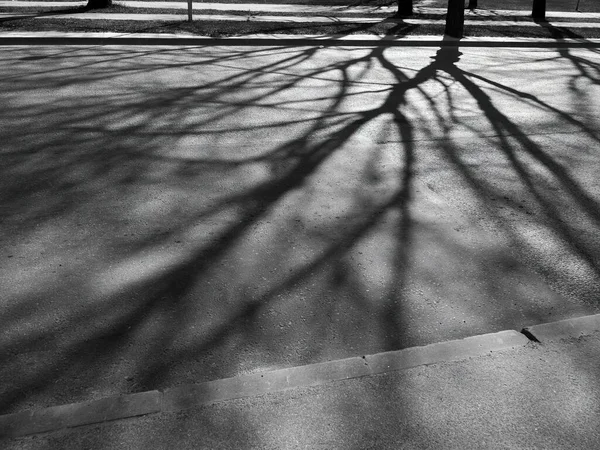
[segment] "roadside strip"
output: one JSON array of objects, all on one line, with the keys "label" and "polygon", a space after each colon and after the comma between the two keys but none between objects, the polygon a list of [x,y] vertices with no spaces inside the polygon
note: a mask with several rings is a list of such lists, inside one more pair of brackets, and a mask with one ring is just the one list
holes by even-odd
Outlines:
[{"label": "roadside strip", "polygon": [[[254,12],[264,12],[322,14],[348,13],[379,14],[385,13],[396,14],[397,6],[359,6],[278,4],[260,3],[222,3],[193,1],[193,10],[231,11]],[[62,7],[69,8],[85,6],[86,1],[48,1],[48,2],[0,0],[0,7],[14,8],[25,7]],[[188,3],[176,1],[172,2],[123,1],[115,0],[114,3],[123,7],[154,9],[188,9]],[[465,18],[494,17],[531,17],[531,10],[490,10],[484,9],[470,10],[466,9]],[[546,11],[546,18],[585,19],[600,19],[600,13],[571,12],[559,11]],[[440,8],[414,7],[414,15],[427,14],[445,16],[446,9]]]},{"label": "roadside strip", "polygon": [[[445,20],[429,19],[411,19],[371,17],[346,17],[324,16],[281,16],[259,15],[203,14],[196,14],[193,21],[217,21],[303,23],[376,23],[385,22],[412,25],[423,25],[427,24],[440,25],[445,24]],[[35,16],[36,19],[52,20],[57,19],[89,20],[144,21],[187,21],[187,15],[171,14],[155,14],[133,13],[129,14],[115,13],[94,13],[60,14]],[[554,28],[558,27],[573,28],[600,28],[600,22],[552,22],[546,21],[542,22],[524,21],[498,20],[491,21],[487,20],[475,20],[469,19],[465,21],[465,26],[524,27],[545,27]],[[12,13],[17,16],[23,13]],[[11,17],[5,15],[2,17]]]}]

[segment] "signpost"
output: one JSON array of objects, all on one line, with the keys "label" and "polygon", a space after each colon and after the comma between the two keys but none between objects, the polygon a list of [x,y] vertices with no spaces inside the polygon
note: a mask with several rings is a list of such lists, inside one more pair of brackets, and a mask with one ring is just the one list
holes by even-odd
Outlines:
[{"label": "signpost", "polygon": [[192,22],[192,0],[188,0],[188,22]]}]

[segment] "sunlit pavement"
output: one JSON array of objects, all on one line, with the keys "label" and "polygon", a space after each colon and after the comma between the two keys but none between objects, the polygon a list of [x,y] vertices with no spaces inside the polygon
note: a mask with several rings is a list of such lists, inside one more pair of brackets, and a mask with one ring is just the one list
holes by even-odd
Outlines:
[{"label": "sunlit pavement", "polygon": [[598,312],[600,292],[600,180],[600,78],[598,49],[313,47],[272,47],[197,46],[191,47],[112,46],[0,47],[1,206],[1,260],[0,351],[3,355],[1,413],[217,379],[247,373],[399,349]]}]

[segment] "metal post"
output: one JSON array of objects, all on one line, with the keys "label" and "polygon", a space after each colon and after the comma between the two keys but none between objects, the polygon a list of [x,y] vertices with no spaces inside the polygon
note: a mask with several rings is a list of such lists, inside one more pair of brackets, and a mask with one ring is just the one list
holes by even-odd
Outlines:
[{"label": "metal post", "polygon": [[192,22],[192,0],[188,0],[188,22]]}]

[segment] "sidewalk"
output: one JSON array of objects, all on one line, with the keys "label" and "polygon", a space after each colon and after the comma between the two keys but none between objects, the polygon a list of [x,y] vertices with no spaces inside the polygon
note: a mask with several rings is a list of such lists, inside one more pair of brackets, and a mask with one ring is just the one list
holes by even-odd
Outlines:
[{"label": "sidewalk", "polygon": [[[542,343],[531,342],[522,334],[510,331],[388,353],[254,375],[167,390],[155,407],[160,413],[108,422],[100,418],[115,418],[119,410],[135,416],[137,407],[150,412],[151,400],[140,396],[132,401],[112,399],[113,405],[100,401],[93,405],[70,405],[45,414],[45,424],[92,424],[4,442],[7,449],[68,448],[127,448],[131,449],[194,448],[357,448],[596,448],[600,442],[600,364],[600,315],[530,327],[526,334]],[[13,425],[12,433],[27,432],[27,418]],[[0,417],[5,433],[8,416]]]}]

